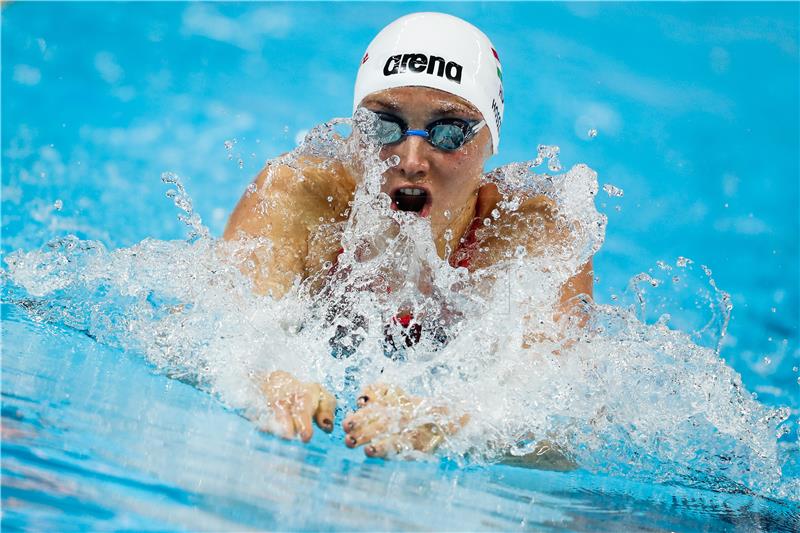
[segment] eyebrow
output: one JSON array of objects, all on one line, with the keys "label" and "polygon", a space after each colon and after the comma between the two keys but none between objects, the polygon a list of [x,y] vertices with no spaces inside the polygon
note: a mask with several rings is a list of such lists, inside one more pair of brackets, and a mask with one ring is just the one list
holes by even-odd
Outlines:
[{"label": "eyebrow", "polygon": [[476,112],[468,107],[461,104],[449,102],[444,102],[439,107],[434,110],[434,114],[439,115],[444,115],[449,114],[455,112],[463,114],[471,114]]},{"label": "eyebrow", "polygon": [[368,98],[362,103],[365,105],[377,105],[381,107],[395,111],[400,111],[401,106],[396,103],[392,101],[388,101],[375,98]]},{"label": "eyebrow", "polygon": [[[431,111],[431,116],[437,116],[448,115],[454,113],[466,115],[472,115],[479,112],[459,103],[451,102],[443,102]],[[364,104],[377,105],[385,109],[396,111],[401,111],[403,107],[397,103],[391,100],[385,100],[378,98],[372,98],[365,100]]]}]

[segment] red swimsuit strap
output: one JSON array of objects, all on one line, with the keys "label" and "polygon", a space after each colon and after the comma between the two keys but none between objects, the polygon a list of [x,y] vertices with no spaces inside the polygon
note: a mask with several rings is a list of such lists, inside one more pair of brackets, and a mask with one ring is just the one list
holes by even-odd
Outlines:
[{"label": "red swimsuit strap", "polygon": [[475,217],[465,233],[463,239],[459,244],[451,256],[450,262],[452,266],[469,268],[471,259],[471,255],[477,247],[478,241],[476,234],[477,229],[481,226],[482,222],[479,217]]}]

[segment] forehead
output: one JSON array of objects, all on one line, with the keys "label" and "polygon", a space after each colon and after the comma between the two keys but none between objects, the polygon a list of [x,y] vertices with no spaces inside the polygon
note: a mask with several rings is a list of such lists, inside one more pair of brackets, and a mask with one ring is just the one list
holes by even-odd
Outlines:
[{"label": "forehead", "polygon": [[444,91],[427,87],[399,87],[371,93],[362,100],[360,106],[377,106],[387,110],[402,112],[424,112],[428,114],[456,114],[466,117],[481,117],[480,112],[471,104],[463,98]]}]

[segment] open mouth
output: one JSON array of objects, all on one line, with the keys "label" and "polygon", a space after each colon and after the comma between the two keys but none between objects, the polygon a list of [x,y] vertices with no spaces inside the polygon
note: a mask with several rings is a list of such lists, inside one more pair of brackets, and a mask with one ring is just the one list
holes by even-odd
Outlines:
[{"label": "open mouth", "polygon": [[426,189],[418,187],[402,187],[395,190],[392,196],[392,208],[397,210],[418,213],[423,217],[427,215],[431,198],[429,193]]}]

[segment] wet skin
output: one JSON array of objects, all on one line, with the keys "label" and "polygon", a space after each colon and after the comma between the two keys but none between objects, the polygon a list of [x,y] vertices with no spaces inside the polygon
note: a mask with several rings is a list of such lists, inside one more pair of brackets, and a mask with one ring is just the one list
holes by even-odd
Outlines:
[{"label": "wet skin", "polygon": [[[298,277],[305,279],[319,275],[327,261],[335,261],[340,244],[336,235],[320,238],[327,230],[350,216],[349,208],[358,180],[342,164],[301,159],[302,170],[269,163],[255,180],[255,193],[245,193],[230,218],[223,237],[228,240],[263,238],[280,245],[279,253],[253,252],[248,272],[257,292],[281,298]],[[425,188],[428,203],[421,214],[430,218],[438,254],[444,260],[447,246],[454,250],[475,217],[486,219],[502,198],[495,184],[481,184],[484,165],[491,152],[491,136],[486,126],[464,145],[455,151],[439,150],[421,137],[411,136],[381,149],[382,160],[397,154],[400,163],[387,171],[381,190],[392,198],[400,188]],[[429,452],[469,420],[464,416],[453,420],[445,407],[424,399],[412,397],[397,387],[379,384],[365,388],[357,411],[344,419],[345,444],[350,447],[365,446],[365,454],[382,457],[406,450]],[[304,383],[279,370],[262,378],[260,385],[277,421],[275,428],[263,428],[286,438],[310,439],[314,422],[325,431],[331,431],[336,399],[318,383]],[[499,220],[495,232],[481,240],[477,251],[471,258],[469,270],[483,269],[503,259],[508,250],[523,245],[531,256],[568,238],[555,224],[555,206],[551,199],[538,196],[525,199],[513,216]],[[402,119],[412,129],[420,129],[440,118],[481,119],[480,113],[465,100],[445,92],[423,87],[401,87],[367,95],[361,105],[373,111],[389,113]],[[561,289],[563,306],[576,295],[592,293],[591,261]],[[417,416],[435,417],[436,423],[415,424]],[[445,240],[446,229],[453,231],[450,243]]]}]

